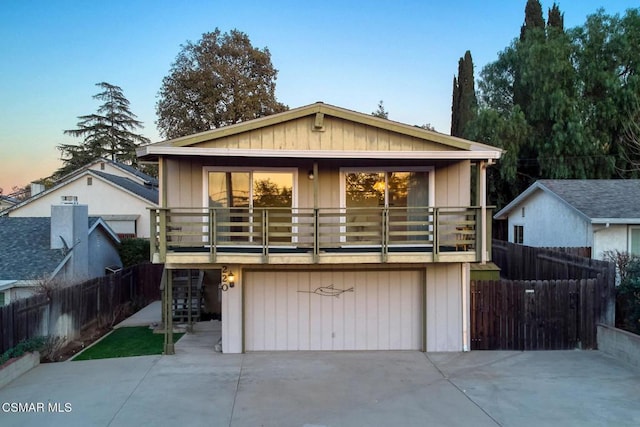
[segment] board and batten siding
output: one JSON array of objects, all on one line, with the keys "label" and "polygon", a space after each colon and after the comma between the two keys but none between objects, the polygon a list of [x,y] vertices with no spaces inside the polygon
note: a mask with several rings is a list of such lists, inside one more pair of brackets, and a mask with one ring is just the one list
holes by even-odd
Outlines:
[{"label": "board and batten siding", "polygon": [[463,316],[463,298],[468,300],[469,294],[468,277],[468,273],[463,278],[463,269],[468,268],[468,264],[440,264],[427,267],[426,272],[426,345],[427,351],[460,351],[464,350],[463,333],[469,330],[468,317]]},{"label": "board and batten siding", "polygon": [[340,150],[417,151],[422,150],[437,151],[454,149],[437,143],[406,135],[402,135],[388,130],[329,116],[324,116],[324,129],[320,131],[313,130],[315,116],[309,116],[278,124],[197,144],[196,147],[250,149],[315,150]]},{"label": "board and batten siding", "polygon": [[[193,207],[206,206],[204,188],[206,179],[204,169],[208,166],[225,166],[220,164],[214,165],[211,160],[197,159],[167,159],[167,165],[168,173],[170,178],[167,182],[167,207]],[[435,198],[435,205],[440,207],[447,206],[457,207],[469,205],[470,172],[469,160],[444,164],[435,164],[434,180]],[[328,168],[321,164],[319,171],[318,183],[319,191],[318,207],[335,208],[340,207],[340,196],[341,192],[340,171],[339,167]],[[298,167],[297,191],[298,208],[313,208],[313,181],[308,179],[307,174],[311,167]],[[254,166],[247,162],[244,167],[251,169],[260,170],[260,162]],[[424,166],[434,166],[433,162],[426,161]],[[403,169],[399,165],[398,170]]]}]

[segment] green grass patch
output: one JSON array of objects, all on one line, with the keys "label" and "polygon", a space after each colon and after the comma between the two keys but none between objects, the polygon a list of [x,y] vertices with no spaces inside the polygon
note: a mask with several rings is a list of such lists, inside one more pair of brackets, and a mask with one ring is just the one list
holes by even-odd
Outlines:
[{"label": "green grass patch", "polygon": [[[125,327],[116,329],[102,340],[75,357],[73,361],[137,356],[162,354],[164,342],[164,334],[154,334],[152,330],[145,326],[141,327]],[[184,334],[182,333],[174,333],[174,343]]]}]

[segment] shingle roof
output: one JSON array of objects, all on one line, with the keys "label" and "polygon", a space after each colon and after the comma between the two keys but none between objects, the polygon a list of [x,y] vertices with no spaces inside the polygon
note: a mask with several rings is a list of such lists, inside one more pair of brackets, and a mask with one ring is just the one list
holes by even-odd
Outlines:
[{"label": "shingle roof", "polygon": [[552,193],[590,220],[597,220],[618,219],[622,220],[635,219],[640,219],[640,180],[554,180],[544,179],[537,181],[504,208],[496,214],[495,218],[503,218],[523,200],[537,190],[548,191]]},{"label": "shingle roof", "polygon": [[539,180],[540,184],[546,187],[575,208],[591,219],[598,218],[640,218],[640,180]]},{"label": "shingle roof", "polygon": [[158,182],[157,178],[155,178],[139,170],[132,166],[128,165],[115,161],[107,159],[102,159],[102,160],[110,163],[140,178],[154,186],[158,187]]},{"label": "shingle roof", "polygon": [[62,261],[65,255],[62,249],[50,250],[50,217],[0,217],[0,280],[25,280],[41,278],[50,275]]},{"label": "shingle roof", "polygon": [[[58,267],[65,256],[64,249],[50,249],[50,237],[51,217],[0,217],[0,280],[29,280],[47,277]],[[92,216],[88,218],[88,229],[90,230],[101,218]]]},{"label": "shingle roof", "polygon": [[124,177],[110,174],[100,171],[95,171],[94,169],[93,173],[141,197],[155,204],[158,204],[158,188],[153,186],[146,186]]}]

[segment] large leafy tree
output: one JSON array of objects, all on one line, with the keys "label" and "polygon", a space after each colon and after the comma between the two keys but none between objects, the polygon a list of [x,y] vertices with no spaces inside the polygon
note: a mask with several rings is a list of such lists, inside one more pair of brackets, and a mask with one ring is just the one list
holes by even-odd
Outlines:
[{"label": "large leafy tree", "polygon": [[477,107],[477,100],[475,92],[473,61],[470,51],[466,51],[465,56],[459,59],[458,70],[458,74],[453,81],[452,107],[451,130],[451,135],[461,137],[466,136],[465,131],[468,123],[472,120],[475,115]]},{"label": "large leafy tree", "polygon": [[54,175],[59,177],[75,170],[98,158],[107,157],[128,164],[136,165],[136,157],[135,150],[139,145],[149,143],[149,139],[135,131],[142,128],[142,123],[130,109],[130,103],[120,87],[104,82],[95,84],[102,90],[92,98],[103,102],[95,113],[78,117],[77,129],[65,130],[64,134],[83,139],[78,145],[68,144],[60,144],[57,148],[62,152],[63,166]]},{"label": "large leafy tree", "polygon": [[624,17],[606,15],[601,11],[589,17],[585,25],[568,31],[564,29],[564,17],[557,5],[549,9],[547,24],[541,25],[539,2],[529,0],[527,4],[525,23],[518,38],[481,71],[479,113],[469,126],[467,137],[491,143],[507,150],[499,166],[495,188],[490,200],[501,206],[538,178],[605,178],[638,176],[637,162],[640,152],[632,126],[640,117],[640,78],[637,67],[640,62],[640,15],[637,9],[627,11]]},{"label": "large leafy tree", "polygon": [[158,128],[164,137],[173,138],[204,131],[284,111],[287,107],[276,100],[275,93],[277,71],[272,64],[270,52],[267,48],[261,49],[253,47],[248,36],[237,30],[232,30],[228,33],[222,33],[217,27],[213,32],[205,33],[197,43],[187,42],[182,48],[171,68],[170,74],[163,79],[156,108]]},{"label": "large leafy tree", "polygon": [[580,96],[583,102],[582,116],[592,141],[605,157],[606,164],[614,170],[615,176],[626,178],[640,176],[640,171],[637,166],[640,161],[633,129],[640,119],[640,32],[640,9],[629,9],[623,17],[606,15],[602,10],[588,18],[584,26],[572,30],[573,42],[580,48],[576,53],[575,60],[578,79],[581,83]]}]

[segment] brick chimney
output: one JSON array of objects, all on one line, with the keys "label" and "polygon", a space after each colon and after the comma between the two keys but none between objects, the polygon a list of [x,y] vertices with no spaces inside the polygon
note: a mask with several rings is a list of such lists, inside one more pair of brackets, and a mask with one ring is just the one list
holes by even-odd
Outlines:
[{"label": "brick chimney", "polygon": [[75,279],[83,279],[88,277],[89,268],[88,222],[88,205],[79,205],[75,197],[63,196],[60,205],[52,205],[51,210],[51,249],[63,249],[72,255],[67,264],[66,270],[67,270],[66,276]]}]

